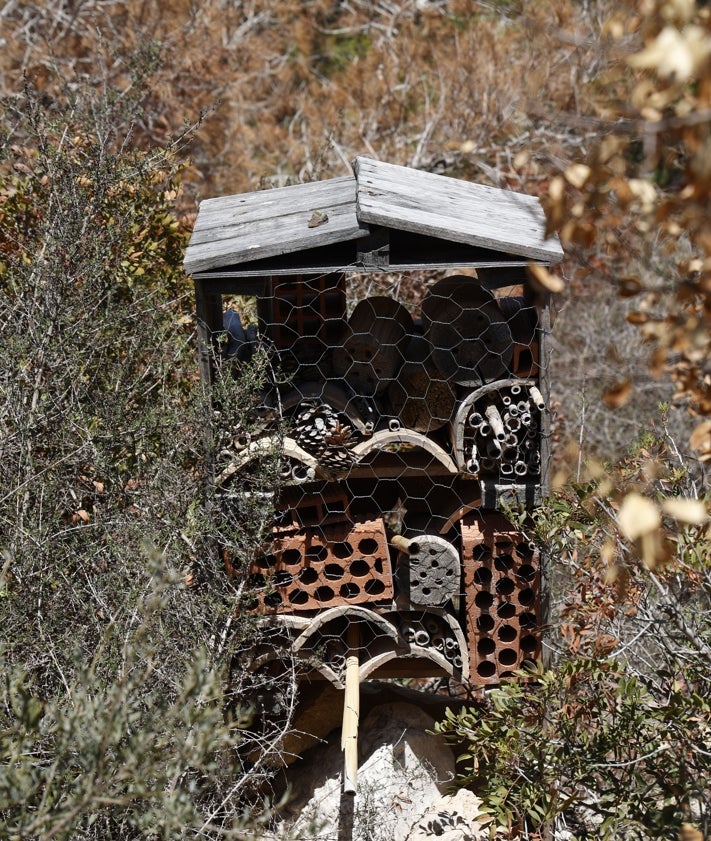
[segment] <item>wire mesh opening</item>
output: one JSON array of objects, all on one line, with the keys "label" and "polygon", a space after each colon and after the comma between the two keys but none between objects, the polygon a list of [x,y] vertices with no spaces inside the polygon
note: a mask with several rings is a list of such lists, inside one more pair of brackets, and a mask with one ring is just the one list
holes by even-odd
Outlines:
[{"label": "wire mesh opening", "polygon": [[256,305],[256,315],[242,315],[232,299],[224,314],[223,364],[239,366],[259,350],[270,356],[275,374],[262,391],[264,425],[255,439],[236,431],[217,479],[233,499],[239,496],[240,475],[272,448],[280,447],[282,467],[271,538],[249,565],[242,609],[284,630],[290,646],[315,673],[341,687],[349,627],[357,626],[361,677],[453,677],[475,687],[492,686],[541,655],[540,555],[537,548],[496,509],[508,489],[527,500],[537,497],[545,469],[546,391],[538,307],[527,290],[521,269],[509,286],[497,286],[495,268],[479,274],[369,280],[337,273],[273,279]]}]

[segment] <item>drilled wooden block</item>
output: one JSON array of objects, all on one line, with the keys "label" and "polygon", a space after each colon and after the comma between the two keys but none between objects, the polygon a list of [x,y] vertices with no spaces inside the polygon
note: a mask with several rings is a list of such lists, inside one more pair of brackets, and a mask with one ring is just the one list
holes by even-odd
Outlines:
[{"label": "drilled wooden block", "polygon": [[276,538],[270,552],[255,560],[250,569],[248,589],[255,602],[253,609],[260,613],[290,613],[323,609],[345,605],[386,602],[393,598],[392,573],[384,524],[382,518],[354,524],[340,523],[303,530],[291,535],[284,535]]},{"label": "drilled wooden block", "polygon": [[466,632],[470,661],[470,679],[473,684],[482,686],[495,684],[529,662],[541,657],[540,554],[521,532],[514,529],[504,516],[493,512],[480,515],[467,515],[461,520],[462,543],[462,559],[466,609]]},{"label": "drilled wooden block", "polygon": [[407,541],[407,553],[402,553],[398,563],[397,576],[402,592],[406,594],[409,601],[414,604],[436,606],[443,605],[456,595],[458,591],[460,575],[459,553],[451,543],[438,535],[422,535]]}]

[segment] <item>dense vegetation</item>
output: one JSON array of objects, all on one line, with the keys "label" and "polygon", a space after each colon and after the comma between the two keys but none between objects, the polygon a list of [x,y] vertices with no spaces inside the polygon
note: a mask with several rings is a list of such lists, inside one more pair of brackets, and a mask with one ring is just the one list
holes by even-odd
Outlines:
[{"label": "dense vegetation", "polygon": [[[233,554],[249,552],[264,520],[259,511],[241,512],[242,522],[225,519],[209,488],[220,445],[204,437],[208,408],[196,378],[191,289],[179,266],[197,197],[337,175],[360,153],[541,195],[567,249],[563,283],[543,271],[536,280],[561,294],[556,367],[558,494],[525,527],[548,547],[557,584],[550,670],[540,669],[537,691],[506,686],[491,695],[491,710],[454,717],[442,729],[472,745],[463,780],[479,786],[493,815],[530,836],[546,827],[571,828],[576,837],[703,838],[711,821],[709,766],[711,542],[704,466],[711,456],[711,246],[710,185],[711,14],[688,0],[510,0],[247,2],[48,2],[6,5],[1,11],[0,236],[0,653],[0,838],[248,837],[257,827],[253,804],[280,734],[252,731],[252,710],[235,705],[225,720],[223,684],[232,653],[251,633],[232,611],[238,595],[217,564],[216,539]],[[220,404],[233,423],[248,424],[252,378],[265,376],[257,361],[241,392],[225,378]]]},{"label": "dense vegetation", "polygon": [[[0,356],[2,360],[2,398],[0,404],[0,532],[2,536],[0,742],[0,837],[15,838],[243,837],[255,819],[243,816],[247,788],[260,780],[259,762],[243,773],[238,747],[249,753],[250,708],[236,707],[229,722],[224,715],[226,665],[248,627],[232,628],[236,595],[218,563],[217,540],[237,556],[253,547],[261,523],[243,511],[239,527],[211,497],[210,475],[216,445],[205,436],[210,410],[197,380],[190,283],[180,268],[187,234],[175,214],[179,169],[171,149],[134,150],[129,143],[137,102],[106,91],[75,90],[59,108],[49,108],[29,86],[21,99],[8,103],[4,118],[12,132],[4,146],[5,165],[0,176]],[[222,407],[247,429],[258,362],[239,387],[228,377],[223,386]],[[261,764],[269,757],[269,739],[260,734]]]}]

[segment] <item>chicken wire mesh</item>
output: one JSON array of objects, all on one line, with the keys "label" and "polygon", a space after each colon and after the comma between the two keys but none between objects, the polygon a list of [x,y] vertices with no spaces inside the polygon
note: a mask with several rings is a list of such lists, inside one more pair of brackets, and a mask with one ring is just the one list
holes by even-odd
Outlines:
[{"label": "chicken wire mesh", "polygon": [[[541,655],[542,600],[539,550],[498,511],[507,495],[530,504],[539,497],[546,465],[547,414],[541,311],[526,283],[524,270],[510,269],[380,280],[342,273],[271,278],[270,294],[253,299],[225,299],[221,364],[239,377],[242,365],[258,351],[268,354],[274,375],[263,389],[257,431],[229,430],[217,481],[232,502],[240,495],[240,477],[276,446],[281,454],[279,482],[270,499],[276,509],[270,538],[243,570],[243,610],[279,632],[266,660],[297,654],[306,669],[342,688],[347,652],[357,645],[361,677],[450,677],[476,688],[494,685]],[[254,661],[265,663],[264,651]]]}]

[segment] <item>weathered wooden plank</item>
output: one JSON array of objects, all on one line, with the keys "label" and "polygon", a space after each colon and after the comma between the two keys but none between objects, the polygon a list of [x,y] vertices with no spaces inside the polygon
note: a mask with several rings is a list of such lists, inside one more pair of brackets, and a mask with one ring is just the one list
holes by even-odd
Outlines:
[{"label": "weathered wooden plank", "polygon": [[555,261],[562,259],[562,251],[553,243],[542,240],[535,226],[526,219],[518,219],[512,231],[511,216],[497,215],[492,207],[488,210],[450,206],[450,213],[443,213],[440,204],[439,211],[430,211],[423,208],[406,207],[404,203],[396,208],[390,199],[379,200],[370,196],[365,210],[361,209],[360,218],[372,224],[387,225],[416,233],[438,236],[454,241],[487,248],[540,260]]},{"label": "weathered wooden plank", "polygon": [[392,164],[365,157],[357,157],[354,163],[358,187],[394,185],[406,190],[410,187],[429,190],[435,194],[461,195],[467,198],[476,197],[479,201],[496,203],[500,200],[540,209],[540,203],[536,196],[489,186],[437,174],[409,167]]},{"label": "weathered wooden plank", "polygon": [[190,273],[207,270],[218,266],[275,256],[365,236],[369,226],[359,223],[355,213],[355,178],[349,176],[340,178],[238,195],[203,200],[184,259],[185,270]]},{"label": "weathered wooden plank", "polygon": [[259,214],[267,207],[269,215],[275,208],[283,212],[289,212],[296,209],[304,209],[316,202],[339,204],[355,200],[356,181],[352,175],[338,178],[240,194],[205,199],[200,203],[199,216],[207,221],[211,217],[232,214],[254,214],[254,218],[261,218]]},{"label": "weathered wooden plank", "polygon": [[259,218],[225,221],[207,226],[197,223],[188,247],[191,248],[208,243],[215,243],[240,237],[248,241],[253,237],[258,238],[273,226],[285,231],[293,228],[294,234],[299,236],[331,227],[336,223],[339,227],[352,228],[364,236],[368,233],[368,227],[359,225],[355,212],[355,206],[353,202],[347,204],[327,205],[323,203],[282,212],[270,205]]},{"label": "weathered wooden plank", "polygon": [[421,206],[429,206],[441,200],[445,202],[452,201],[474,202],[481,206],[503,206],[515,212],[532,212],[538,221],[544,221],[543,213],[538,198],[530,195],[474,183],[407,167],[399,166],[365,158],[356,158],[358,194],[364,191],[383,191],[385,195],[394,194],[395,198],[410,196],[417,200]]},{"label": "weathered wooden plank", "polygon": [[544,240],[545,219],[541,205],[536,197],[486,186],[364,158],[357,158],[354,164],[357,183],[357,214],[360,221],[394,228],[551,262],[562,260],[563,253],[556,236]]},{"label": "weathered wooden plank", "polygon": [[[318,190],[318,184],[303,185],[313,187],[309,194],[299,191],[298,195],[273,196],[270,194],[282,191],[266,191],[256,194],[248,194],[249,201],[228,207],[216,205],[211,209],[204,210],[205,202],[201,203],[192,238],[195,243],[220,238],[216,231],[255,224],[277,217],[287,217],[293,214],[312,214],[317,211],[329,213],[337,209],[344,213],[350,210],[355,222],[355,182],[351,182],[348,189],[330,190]],[[263,196],[262,202],[256,202],[255,195],[257,199]]]},{"label": "weathered wooden plank", "polygon": [[[273,215],[243,223],[213,229],[214,240],[206,230],[197,237],[193,236],[185,253],[184,266],[186,272],[191,273],[206,271],[216,267],[260,259],[327,245],[366,236],[368,232],[367,226],[360,224],[355,215],[353,206],[341,206],[326,208],[314,206],[311,208],[281,216]],[[323,210],[327,215],[327,219],[318,225],[308,227],[315,210]]]},{"label": "weathered wooden plank", "polygon": [[[490,259],[466,259],[462,258],[457,260],[436,259],[428,260],[424,259],[416,262],[402,262],[391,260],[389,266],[391,270],[406,271],[415,271],[423,269],[441,269],[484,268],[523,267],[532,262],[539,262],[530,258],[519,258],[515,260],[510,257],[503,251],[500,260]],[[491,283],[487,282],[486,287],[490,289],[501,287],[511,286],[511,282]]]},{"label": "weathered wooden plank", "polygon": [[198,342],[198,359],[201,379],[204,384],[212,380],[212,365],[217,349],[215,338],[212,334],[216,321],[222,328],[222,307],[221,296],[208,288],[200,280],[195,279],[194,284],[195,290]]}]

